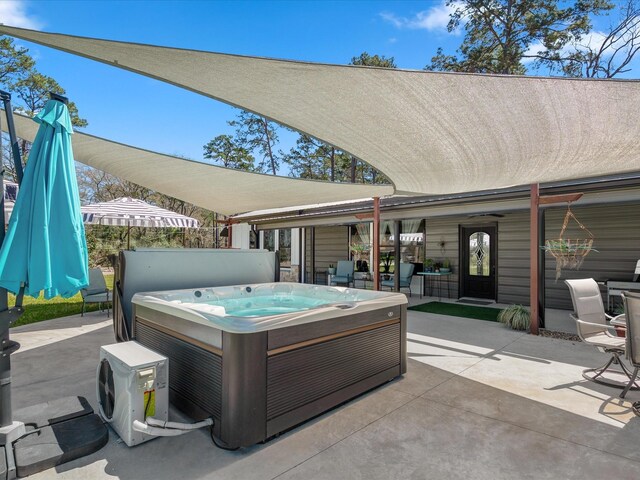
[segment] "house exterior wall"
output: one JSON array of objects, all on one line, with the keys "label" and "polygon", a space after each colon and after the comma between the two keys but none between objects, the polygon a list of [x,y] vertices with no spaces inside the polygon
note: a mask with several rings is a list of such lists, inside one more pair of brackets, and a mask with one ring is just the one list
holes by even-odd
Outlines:
[{"label": "house exterior wall", "polygon": [[[345,260],[349,259],[349,227],[345,226],[328,226],[324,227],[315,227],[315,262],[316,272],[325,272],[330,264],[336,265],[338,260]],[[313,283],[315,279],[311,272],[311,228],[307,228],[305,242],[305,269],[306,273],[305,278],[308,283]],[[318,275],[318,282],[327,277]]]},{"label": "house exterior wall", "polygon": [[[587,256],[580,270],[563,270],[561,278],[555,282],[555,261],[550,254],[546,254],[545,275],[546,308],[572,309],[571,298],[563,280],[569,278],[594,278],[599,281],[608,279],[631,280],[636,263],[640,257],[640,203],[614,205],[574,206],[572,210],[578,218],[595,236],[594,247],[598,252],[593,252]],[[504,213],[503,218],[493,218],[484,222],[464,216],[429,218],[426,224],[426,257],[439,261],[446,257],[450,258],[454,273],[451,279],[452,296],[457,297],[460,266],[458,232],[459,225],[498,224],[498,254],[497,265],[498,303],[529,305],[529,211]],[[563,207],[546,208],[545,238],[558,238],[567,208]],[[564,238],[583,238],[586,234],[571,222]],[[440,245],[444,241],[444,251]]]},{"label": "house exterior wall", "polygon": [[[467,217],[444,217],[435,219],[427,219],[426,224],[425,247],[425,259],[432,259],[436,262],[442,262],[445,258],[449,258],[451,262],[452,275],[449,276],[450,288],[450,293],[452,298],[458,298],[459,268],[459,258],[458,251],[459,247],[458,234],[458,224]],[[444,288],[444,283],[440,286]]]},{"label": "house exterior wall", "polygon": [[241,223],[232,225],[232,248],[245,249],[250,249],[250,238],[251,226],[246,223]]},{"label": "house exterior wall", "polygon": [[[568,270],[562,272],[562,277],[555,283],[555,261],[548,253],[546,257],[546,297],[547,307],[572,309],[568,290],[563,280],[569,278],[593,278],[599,281],[609,279],[632,281],[636,263],[640,258],[640,203],[633,204],[592,206],[586,207],[574,206],[572,210],[580,221],[592,232],[595,237],[593,248],[599,251],[589,253],[579,271]],[[566,208],[552,208],[546,214],[546,238],[558,238]],[[584,238],[585,234],[571,221],[566,237],[573,238]]]}]

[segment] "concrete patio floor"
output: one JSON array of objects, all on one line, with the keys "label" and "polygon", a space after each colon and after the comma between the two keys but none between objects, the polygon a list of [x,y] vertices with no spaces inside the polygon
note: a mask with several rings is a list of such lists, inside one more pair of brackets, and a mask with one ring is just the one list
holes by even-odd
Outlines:
[{"label": "concrete patio floor", "polygon": [[[100,479],[337,479],[439,479],[456,478],[479,479],[571,479],[640,479],[640,419],[630,411],[631,402],[640,400],[640,392],[631,391],[625,402],[616,397],[620,391],[582,380],[581,370],[604,363],[606,356],[581,343],[533,336],[505,329],[502,325],[490,322],[409,311],[408,328],[409,371],[403,378],[396,380],[263,444],[231,453],[214,447],[207,431],[197,431],[181,437],[159,438],[130,450],[112,431],[108,445],[92,455],[29,478]],[[13,329],[12,336],[24,346],[13,357],[13,396],[15,409],[61,396],[83,395],[95,406],[95,373],[100,345],[113,343],[112,326],[103,313],[96,312],[83,317],[70,317]]]}]

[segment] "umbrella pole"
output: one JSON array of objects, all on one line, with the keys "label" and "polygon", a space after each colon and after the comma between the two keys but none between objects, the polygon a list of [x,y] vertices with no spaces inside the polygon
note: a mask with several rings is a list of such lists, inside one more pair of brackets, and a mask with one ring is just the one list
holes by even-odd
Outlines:
[{"label": "umbrella pole", "polygon": [[[11,311],[8,307],[8,293],[6,289],[0,287],[0,445],[4,451],[7,474],[15,474],[15,462],[11,445],[26,433],[24,423],[13,421],[11,397],[11,368],[10,355],[18,349],[20,345],[10,339],[9,329],[12,322],[18,319],[22,313],[21,302]],[[8,92],[0,91],[0,98],[3,102],[7,121],[7,129],[9,134],[18,184],[22,182],[23,172],[21,158],[12,115],[11,96]],[[4,167],[0,164],[0,191],[2,195],[0,203],[0,219],[2,223],[0,227],[0,247],[4,243],[5,235],[4,210]],[[0,151],[2,146],[0,142]]]},{"label": "umbrella pole", "polygon": [[16,180],[18,184],[22,184],[23,172],[23,168],[21,159],[20,150],[13,119],[11,101],[11,94],[0,90],[0,99],[2,100],[5,111],[7,123],[7,132],[8,130],[11,146],[11,150],[14,162],[14,166],[16,171]]},{"label": "umbrella pole", "polygon": [[[0,456],[5,457],[0,460],[0,477],[8,480],[38,472],[95,452],[108,442],[108,430],[82,397],[68,397],[51,400],[22,411],[18,414],[25,422],[12,421],[10,355],[18,349],[20,345],[9,339],[9,328],[22,314],[22,297],[25,289],[22,285],[16,297],[16,305],[8,310],[8,295],[6,290],[0,289]],[[22,166],[17,141],[13,127],[12,111],[10,105],[10,95],[1,91],[0,98],[5,105],[18,183],[22,184]],[[45,425],[38,425],[39,435],[44,440],[40,443],[31,444],[23,439],[26,435],[25,424],[35,424],[39,419],[45,419]],[[0,246],[5,240],[4,224],[0,229]],[[65,428],[57,429],[62,419],[64,419]],[[64,101],[63,97],[51,95],[55,100]],[[3,187],[2,172],[0,172],[0,188]],[[16,459],[20,451],[20,466]]]},{"label": "umbrella pole", "polygon": [[127,250],[130,250],[130,236],[131,226],[129,221],[127,224]]}]

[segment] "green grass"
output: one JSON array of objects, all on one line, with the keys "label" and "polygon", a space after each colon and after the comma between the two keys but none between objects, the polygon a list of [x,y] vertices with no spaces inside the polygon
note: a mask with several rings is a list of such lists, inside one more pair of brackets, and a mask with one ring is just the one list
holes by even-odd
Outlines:
[{"label": "green grass", "polygon": [[410,307],[407,309],[423,312],[454,316],[497,322],[498,315],[502,309],[464,305],[455,303],[435,302],[436,301]]},{"label": "green grass", "polygon": [[[25,295],[23,302],[24,310],[23,315],[12,326],[14,327],[38,322],[51,319],[80,314],[82,310],[82,298],[80,292],[74,296],[69,298],[56,297],[50,300],[45,300],[41,294],[39,298],[33,298]],[[99,304],[87,304],[86,309],[87,312],[99,310]],[[113,281],[113,275],[105,275],[105,279],[108,287],[112,289]],[[15,305],[15,296],[9,293],[9,306]]]}]

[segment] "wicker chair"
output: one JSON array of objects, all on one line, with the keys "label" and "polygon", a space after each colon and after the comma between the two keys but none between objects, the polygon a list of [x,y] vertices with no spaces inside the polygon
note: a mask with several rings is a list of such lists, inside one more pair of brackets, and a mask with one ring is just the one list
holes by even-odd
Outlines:
[{"label": "wicker chair", "polygon": [[597,347],[602,352],[610,354],[610,358],[603,366],[584,370],[582,374],[585,379],[616,388],[624,388],[626,384],[602,378],[603,373],[613,366],[618,365],[621,370],[610,370],[610,373],[623,374],[631,379],[631,372],[625,367],[620,358],[625,352],[625,339],[617,337],[609,331],[613,328],[608,322],[614,318],[605,313],[604,306],[598,285],[593,279],[564,280],[569,288],[571,295],[575,313],[570,316],[575,320],[578,334],[584,343]]}]

